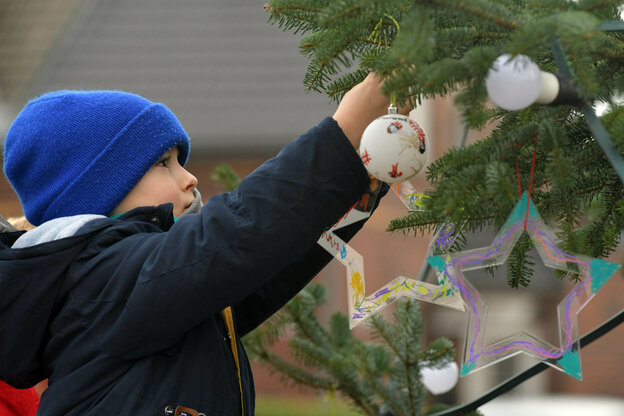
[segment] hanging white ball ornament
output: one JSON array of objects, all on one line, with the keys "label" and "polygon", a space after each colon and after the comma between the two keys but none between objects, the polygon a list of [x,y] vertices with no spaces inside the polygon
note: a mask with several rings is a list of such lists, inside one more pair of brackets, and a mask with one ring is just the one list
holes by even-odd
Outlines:
[{"label": "hanging white ball ornament", "polygon": [[437,395],[445,393],[453,389],[457,383],[459,376],[459,372],[457,364],[453,361],[452,361],[442,368],[433,368],[421,367],[421,375],[423,384],[428,391],[432,394]]},{"label": "hanging white ball ornament", "polygon": [[534,103],[540,94],[542,83],[542,76],[539,68],[527,55],[518,55],[511,59],[511,55],[505,54],[497,58],[488,72],[486,79],[486,86],[487,92],[492,101],[500,108],[512,111],[523,109]]},{"label": "hanging white ball ornament", "polygon": [[426,164],[428,153],[428,146],[426,134],[416,122],[405,115],[397,114],[388,114],[378,118],[368,125],[363,134],[360,145],[360,154],[362,161],[369,173],[378,179],[388,183],[396,183],[404,181],[417,174]]}]

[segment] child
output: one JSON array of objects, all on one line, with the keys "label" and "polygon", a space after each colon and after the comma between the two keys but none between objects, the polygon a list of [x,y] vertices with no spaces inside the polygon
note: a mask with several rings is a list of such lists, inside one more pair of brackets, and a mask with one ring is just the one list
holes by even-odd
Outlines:
[{"label": "child", "polygon": [[[25,389],[16,389],[8,385],[0,380],[0,416],[35,416],[39,402],[41,393],[47,386],[47,380],[42,381],[34,387]],[[0,233],[16,232],[20,230],[27,230],[35,228],[26,221],[25,217],[15,217],[6,219],[0,215]]]},{"label": "child", "polygon": [[[42,396],[38,415],[254,415],[254,391],[250,365],[239,339],[279,309],[315,276],[332,257],[315,243],[323,231],[343,216],[368,188],[369,178],[356,152],[362,132],[373,119],[385,113],[388,103],[380,91],[380,80],[372,75],[345,95],[333,118],[328,118],[289,145],[244,180],[236,191],[212,197],[197,214],[187,215],[197,204],[196,178],[183,168],[189,154],[189,139],[178,120],[166,107],[132,94],[113,91],[58,91],[31,101],[16,118],[6,137],[4,171],[21,201],[27,219],[38,228],[28,232],[0,234],[0,379],[17,388],[27,388],[48,377],[49,386]],[[362,224],[345,228],[342,238],[350,238]]]},{"label": "child", "polygon": [[0,415],[5,416],[35,416],[39,400],[39,396],[34,388],[22,389],[16,389],[1,381],[0,382]]}]

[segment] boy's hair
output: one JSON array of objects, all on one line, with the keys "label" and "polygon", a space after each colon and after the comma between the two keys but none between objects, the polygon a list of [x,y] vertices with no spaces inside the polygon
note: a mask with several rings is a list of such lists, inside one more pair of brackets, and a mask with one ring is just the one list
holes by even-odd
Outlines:
[{"label": "boy's hair", "polygon": [[182,166],[186,163],[190,149],[189,138],[175,115],[164,105],[152,102],[137,95],[118,91],[59,91],[46,94],[29,102],[17,117],[8,131],[4,147],[4,173],[17,193],[28,221],[35,225],[60,217],[81,214],[94,214],[109,215],[150,168],[167,151],[176,145],[179,149],[179,161]]},{"label": "boy's hair", "polygon": [[26,216],[23,216],[19,217],[11,217],[7,218],[7,221],[14,227],[19,230],[31,230],[35,228],[32,224],[29,223],[25,217]]}]

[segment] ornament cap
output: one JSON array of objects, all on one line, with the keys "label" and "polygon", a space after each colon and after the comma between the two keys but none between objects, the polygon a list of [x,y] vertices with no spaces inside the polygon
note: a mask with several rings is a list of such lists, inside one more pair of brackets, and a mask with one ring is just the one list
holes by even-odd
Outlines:
[{"label": "ornament cap", "polygon": [[389,107],[388,108],[388,114],[398,114],[398,107],[391,103]]}]

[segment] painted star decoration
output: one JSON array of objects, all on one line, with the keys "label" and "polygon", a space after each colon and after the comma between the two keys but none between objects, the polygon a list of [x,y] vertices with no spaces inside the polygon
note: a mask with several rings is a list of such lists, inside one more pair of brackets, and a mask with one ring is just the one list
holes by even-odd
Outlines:
[{"label": "painted star decoration", "polygon": [[[381,188],[380,186],[376,191],[365,195],[339,222],[321,236],[318,243],[346,267],[349,316],[349,323],[351,329],[371,317],[396,300],[402,297],[408,297],[463,311],[465,307],[459,291],[444,274],[438,273],[438,281],[437,285],[402,276],[398,276],[382,287],[371,294],[366,294],[364,263],[363,256],[338,237],[334,231],[370,216],[374,202]],[[422,209],[422,199],[427,196],[416,192],[410,182],[406,181],[392,186],[394,192],[408,209],[413,211]],[[446,247],[452,243],[456,235],[447,232],[440,243]]]},{"label": "painted star decoration", "polygon": [[[461,371],[462,376],[520,353],[525,353],[561,371],[578,379],[582,379],[578,322],[578,314],[613,275],[620,265],[600,259],[566,253],[556,247],[555,234],[541,219],[533,203],[525,192],[490,246],[453,253],[442,256],[431,256],[426,259],[443,281],[458,291],[470,315]],[[487,302],[465,277],[462,272],[504,264],[514,246],[525,230],[531,239],[545,266],[578,274],[578,283],[564,298],[557,307],[560,341],[560,346],[555,346],[524,332],[513,334],[499,341],[489,344],[485,342],[485,330],[487,318]]]}]

